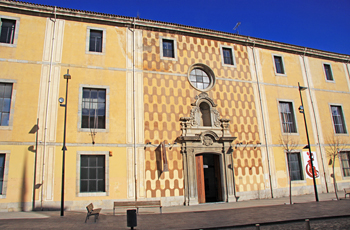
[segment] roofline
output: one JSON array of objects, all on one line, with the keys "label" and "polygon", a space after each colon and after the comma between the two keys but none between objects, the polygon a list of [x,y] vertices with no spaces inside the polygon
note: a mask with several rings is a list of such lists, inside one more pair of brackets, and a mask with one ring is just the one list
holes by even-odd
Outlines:
[{"label": "roofline", "polygon": [[[126,26],[135,24],[136,27],[140,29],[164,31],[169,33],[184,34],[194,36],[209,38],[216,40],[223,40],[228,42],[237,43],[244,45],[286,52],[301,55],[348,63],[350,62],[350,55],[342,54],[300,46],[279,42],[257,38],[225,32],[177,24],[131,17],[80,10],[58,7],[56,7],[56,17],[59,18],[78,21],[86,21],[104,24],[116,24],[120,26]],[[32,3],[9,0],[0,0],[0,10],[5,11],[34,15],[35,16],[48,17],[53,15],[55,6],[42,5]]]}]

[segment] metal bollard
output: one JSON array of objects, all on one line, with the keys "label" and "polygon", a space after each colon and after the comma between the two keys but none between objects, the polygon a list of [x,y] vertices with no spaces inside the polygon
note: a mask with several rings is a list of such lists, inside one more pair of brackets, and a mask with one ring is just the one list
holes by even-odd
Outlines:
[{"label": "metal bollard", "polygon": [[135,226],[136,228],[137,224],[137,219],[136,210],[134,209],[130,210],[127,210],[127,227],[131,227],[131,229],[134,229]]},{"label": "metal bollard", "polygon": [[308,230],[310,230],[310,224],[309,219],[305,219],[306,227],[305,229]]},{"label": "metal bollard", "polygon": [[260,224],[256,224],[256,230],[260,230]]}]

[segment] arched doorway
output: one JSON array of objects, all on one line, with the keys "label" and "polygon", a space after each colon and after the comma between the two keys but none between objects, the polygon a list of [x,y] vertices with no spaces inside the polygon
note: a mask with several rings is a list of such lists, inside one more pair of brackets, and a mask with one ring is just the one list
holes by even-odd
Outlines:
[{"label": "arched doorway", "polygon": [[209,153],[204,154],[200,154],[196,155],[196,169],[197,179],[198,201],[199,203],[218,202],[223,201],[222,176],[221,163],[220,155]]},{"label": "arched doorway", "polygon": [[229,167],[231,160],[229,152],[231,144],[236,138],[232,136],[229,130],[229,119],[220,118],[220,114],[216,108],[217,106],[207,93],[203,92],[194,98],[197,100],[191,104],[192,108],[190,112],[190,117],[180,117],[182,134],[177,138],[177,142],[181,143],[182,147],[181,151],[183,155],[184,181],[185,192],[184,197],[184,203],[187,205],[210,202],[217,202],[224,201],[226,202],[235,201],[233,179],[233,171]]}]

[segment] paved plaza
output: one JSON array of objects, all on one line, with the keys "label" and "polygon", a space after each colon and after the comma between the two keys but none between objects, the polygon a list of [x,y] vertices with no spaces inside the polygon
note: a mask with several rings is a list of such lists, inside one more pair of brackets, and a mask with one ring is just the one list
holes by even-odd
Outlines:
[{"label": "paved plaza", "polygon": [[[159,214],[159,208],[147,208],[141,209],[137,217],[137,227],[134,229],[256,229],[255,224],[260,224],[262,229],[299,229],[305,227],[305,218],[310,220],[311,229],[329,229],[329,225],[333,229],[349,229],[350,223],[350,199],[344,199],[344,194],[340,192],[339,196],[342,200],[334,201],[334,193],[319,194],[319,198],[320,202],[315,202],[315,198],[313,194],[293,197],[294,204],[290,206],[288,197],[280,198],[243,201],[232,203],[217,203],[188,206],[163,207],[163,214]],[[95,224],[93,216],[85,223],[86,211],[65,211],[65,217],[60,217],[60,211],[15,212],[0,213],[0,229],[127,229],[127,222],[126,211],[121,209],[117,210],[117,214],[113,216],[113,209],[102,210],[100,217]]]}]

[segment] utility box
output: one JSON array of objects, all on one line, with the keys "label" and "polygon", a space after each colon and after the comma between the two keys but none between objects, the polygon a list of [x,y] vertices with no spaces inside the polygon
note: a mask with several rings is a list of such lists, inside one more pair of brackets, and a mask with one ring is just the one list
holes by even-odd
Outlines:
[{"label": "utility box", "polygon": [[137,217],[136,210],[134,209],[130,210],[127,210],[127,227],[131,227],[131,229],[132,229],[137,226]]}]

